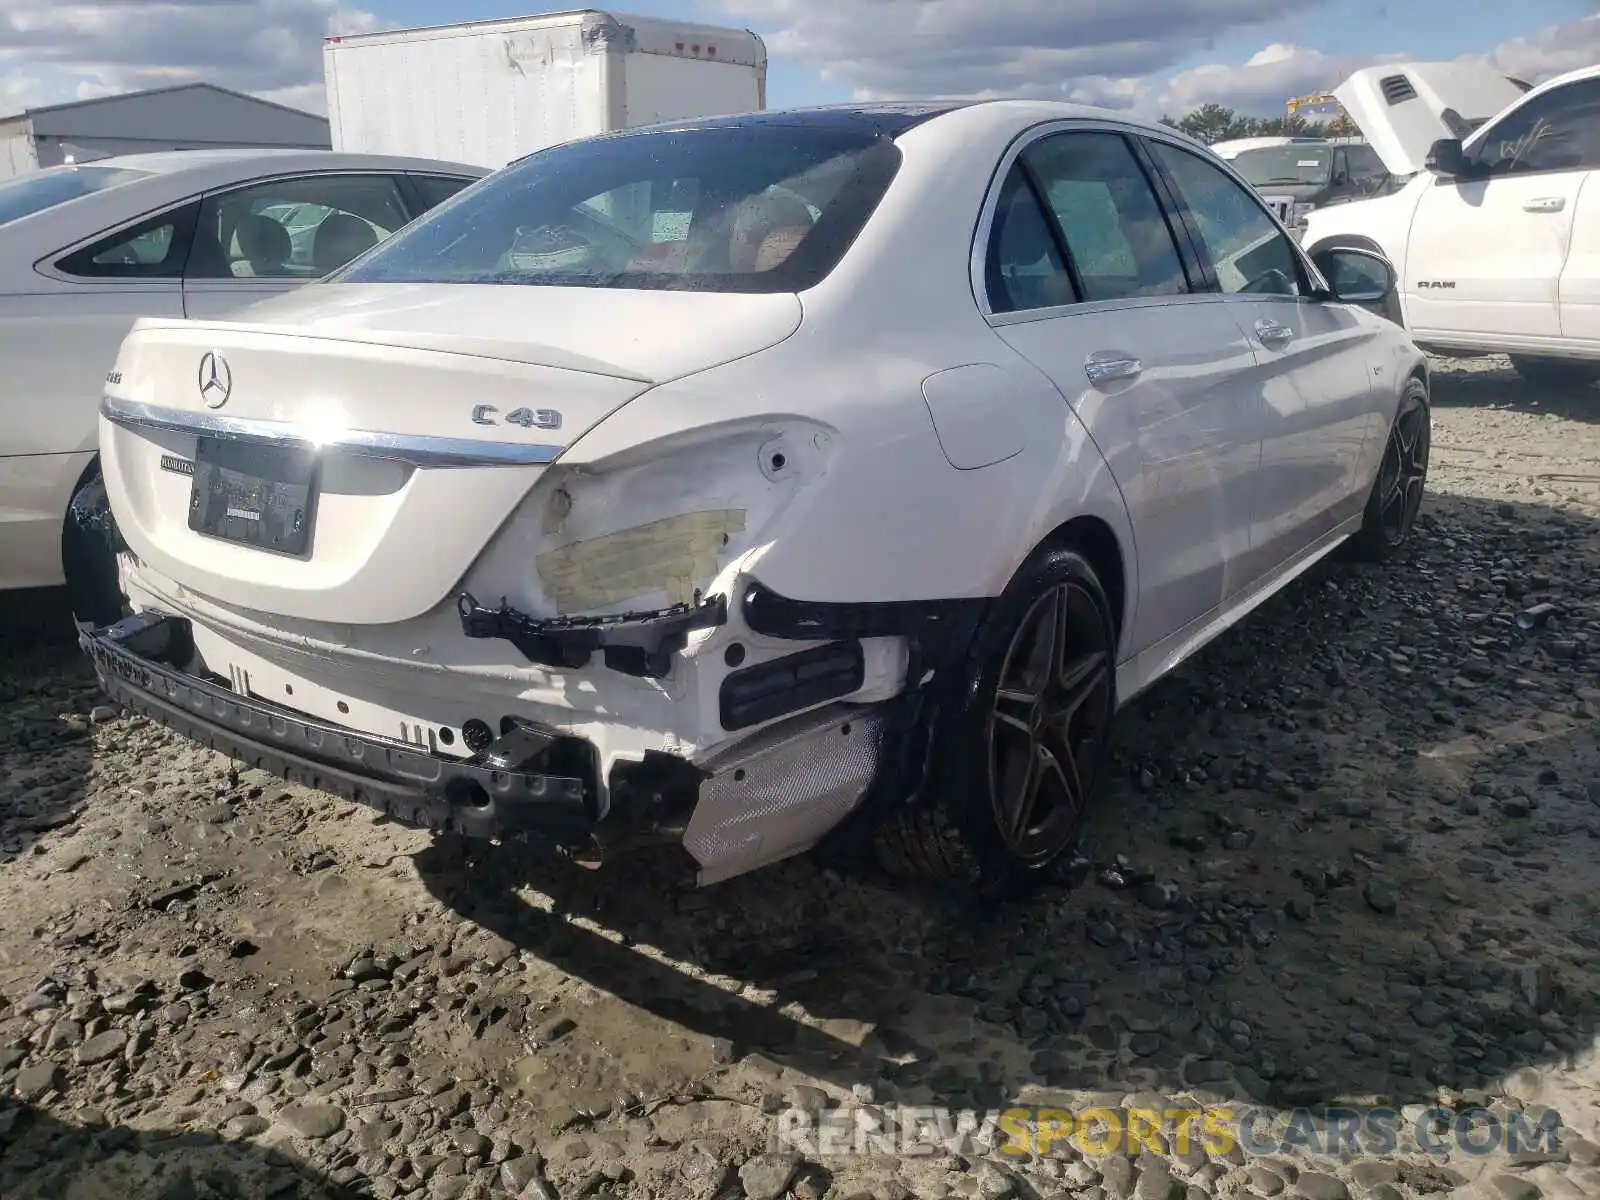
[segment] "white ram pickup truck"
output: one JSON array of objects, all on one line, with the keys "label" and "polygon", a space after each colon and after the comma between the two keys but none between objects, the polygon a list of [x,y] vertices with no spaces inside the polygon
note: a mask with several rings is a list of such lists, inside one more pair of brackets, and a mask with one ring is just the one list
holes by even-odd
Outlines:
[{"label": "white ram pickup truck", "polygon": [[1310,214],[1302,242],[1313,255],[1334,246],[1377,250],[1395,265],[1402,320],[1419,346],[1446,357],[1506,353],[1527,381],[1548,386],[1585,386],[1600,380],[1600,65],[1574,70],[1531,89],[1488,68],[1456,63],[1387,64],[1356,73],[1335,92],[1393,174],[1415,176],[1391,195],[1322,208]]}]

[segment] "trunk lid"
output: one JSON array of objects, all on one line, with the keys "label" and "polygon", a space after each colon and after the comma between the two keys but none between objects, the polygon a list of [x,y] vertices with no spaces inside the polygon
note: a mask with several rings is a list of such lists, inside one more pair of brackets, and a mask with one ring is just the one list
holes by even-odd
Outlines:
[{"label": "trunk lid", "polygon": [[1381,65],[1357,71],[1334,90],[1334,95],[1359,128],[1392,175],[1407,176],[1421,171],[1429,148],[1439,138],[1466,138],[1477,128],[1519,99],[1526,89],[1501,72],[1484,65],[1456,62],[1412,62]]},{"label": "trunk lid", "polygon": [[118,527],[133,553],[181,587],[231,606],[303,619],[357,625],[406,621],[443,603],[546,467],[585,432],[656,383],[760,350],[786,337],[800,323],[798,297],[629,292],[599,293],[580,289],[439,285],[319,286],[250,309],[225,322],[141,319],[124,342],[107,384],[101,424],[101,458]]},{"label": "trunk lid", "polygon": [[233,313],[234,323],[207,323],[212,328],[279,329],[308,336],[417,349],[429,349],[659,383],[726,362],[784,340],[799,326],[802,306],[794,293],[756,294],[576,287],[537,287],[511,284],[361,283],[312,283]]}]

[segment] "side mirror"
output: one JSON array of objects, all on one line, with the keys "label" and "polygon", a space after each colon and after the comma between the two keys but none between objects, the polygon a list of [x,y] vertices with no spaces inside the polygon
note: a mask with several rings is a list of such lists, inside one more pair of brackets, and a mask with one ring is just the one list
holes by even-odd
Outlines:
[{"label": "side mirror", "polygon": [[1461,141],[1455,138],[1438,139],[1431,145],[1424,162],[1425,169],[1442,178],[1450,178],[1463,175],[1468,172],[1468,166],[1464,156]]},{"label": "side mirror", "polygon": [[1393,267],[1383,255],[1367,250],[1341,247],[1319,250],[1312,260],[1328,282],[1334,300],[1369,307],[1387,316],[1388,302],[1396,290],[1397,276]]}]

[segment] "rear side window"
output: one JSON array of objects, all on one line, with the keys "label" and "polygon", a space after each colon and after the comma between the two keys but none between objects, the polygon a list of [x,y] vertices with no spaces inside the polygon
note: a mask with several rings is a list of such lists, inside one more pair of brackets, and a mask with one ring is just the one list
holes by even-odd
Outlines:
[{"label": "rear side window", "polygon": [[1152,187],[1126,140],[1120,134],[1066,133],[1042,139],[1023,155],[1063,236],[1082,286],[1083,298],[1089,301],[1182,294],[1190,289],[1169,224]]},{"label": "rear side window", "polygon": [[0,183],[0,225],[84,196],[148,176],[149,172],[119,168],[84,166],[59,166],[32,172]]},{"label": "rear side window", "polygon": [[1048,220],[1021,168],[1014,165],[1005,182],[995,211],[987,257],[985,286],[991,310],[996,313],[1024,311],[1073,303],[1078,299]]},{"label": "rear side window", "polygon": [[125,278],[132,279],[177,278],[183,275],[199,205],[189,204],[117,231],[57,261],[57,268],[67,274],[85,278]]},{"label": "rear side window", "polygon": [[797,291],[815,285],[833,269],[864,226],[897,170],[901,155],[891,139],[871,131],[774,122],[613,135],[551,147],[505,168],[458,201],[430,212],[336,279],[351,282],[433,282],[751,292]]}]

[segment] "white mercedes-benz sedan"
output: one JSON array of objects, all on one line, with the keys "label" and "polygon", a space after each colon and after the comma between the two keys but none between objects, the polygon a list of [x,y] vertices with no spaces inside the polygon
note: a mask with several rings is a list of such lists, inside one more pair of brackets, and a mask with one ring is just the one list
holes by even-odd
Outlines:
[{"label": "white mercedes-benz sedan", "polygon": [[873,823],[889,864],[988,892],[1031,880],[1075,842],[1120,706],[1344,542],[1384,559],[1408,545],[1429,462],[1428,372],[1423,356],[1382,310],[1395,283],[1382,257],[1340,249],[1314,264],[1227,164],[1172,130],[1069,104],[1000,101],[850,106],[691,121],[570,142],[505,166],[329,278],[229,319],[143,320],[124,342],[102,399],[101,444],[120,577],[119,619],[79,630],[107,691],[133,709],[248,763],[455,834],[548,841],[579,855],[656,837],[684,847],[706,884],[809,848],[853,813]]},{"label": "white mercedes-benz sedan", "polygon": [[428,160],[314,151],[242,149],[179,151],[123,156],[37,170],[0,182],[0,360],[7,374],[0,397],[0,590],[69,584],[76,601],[97,565],[86,557],[65,517],[75,491],[97,496],[96,401],[123,339],[138,316],[213,317],[325,274],[487,172],[481,167]]}]

